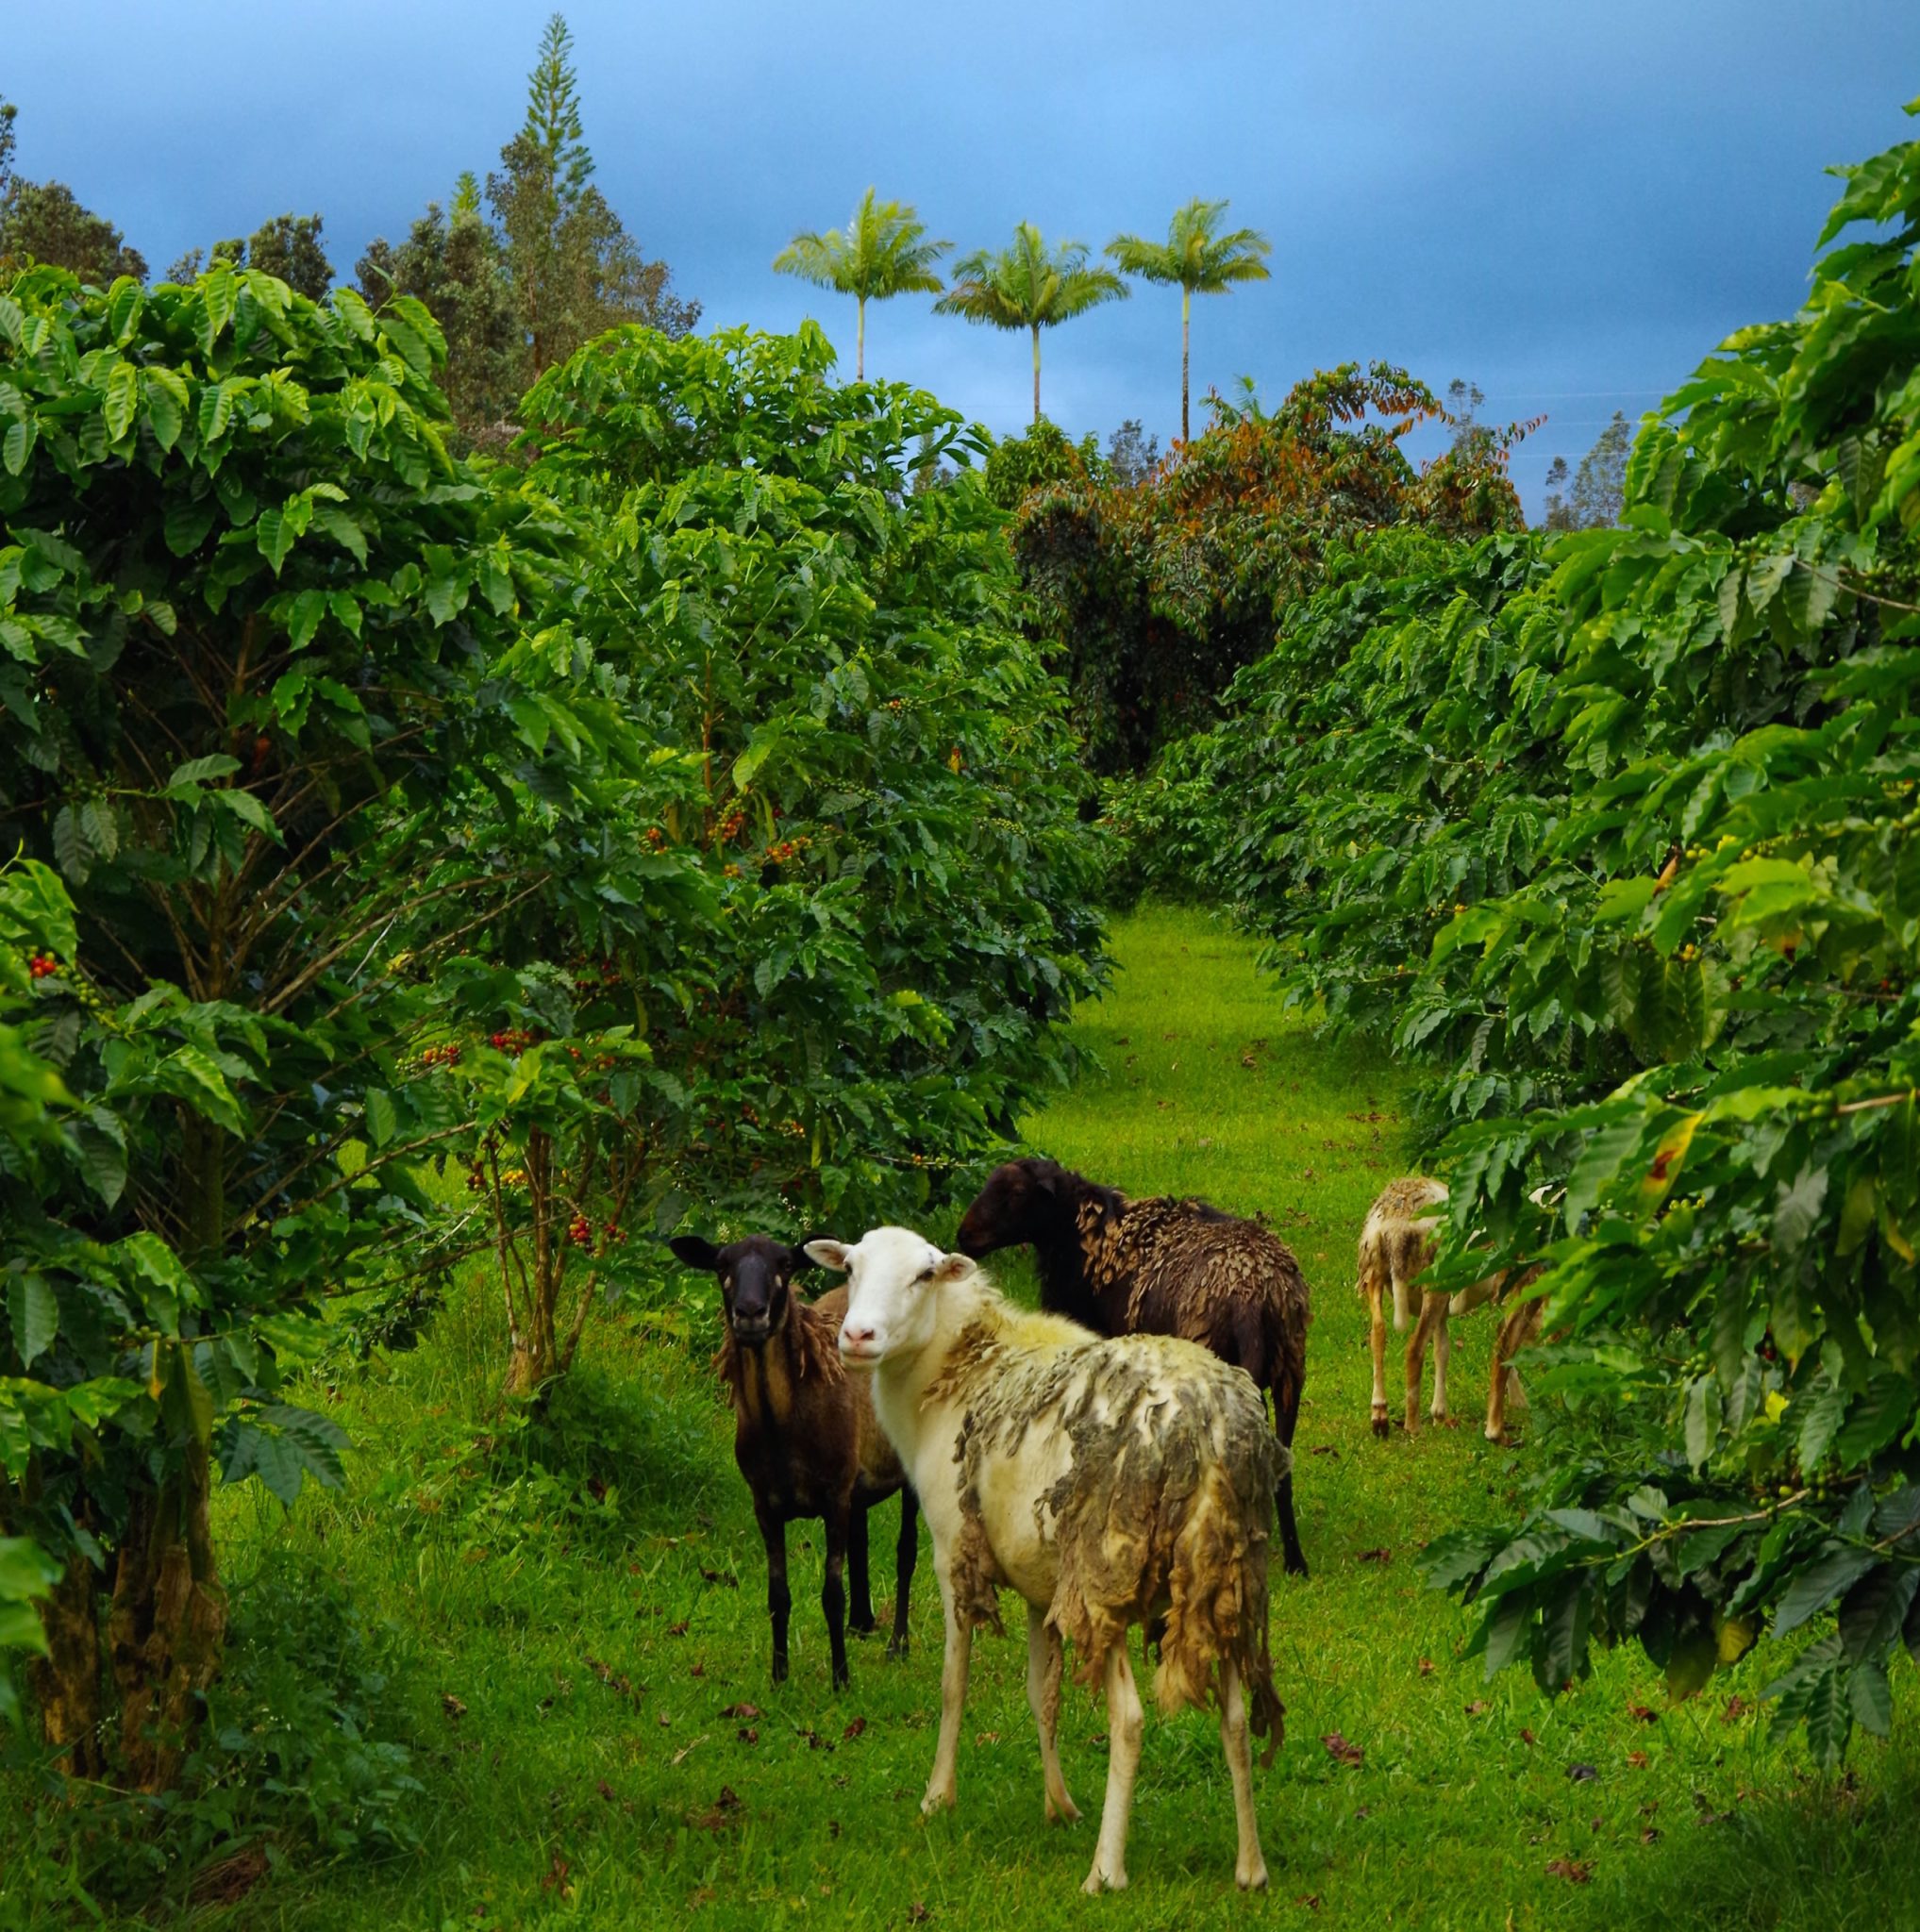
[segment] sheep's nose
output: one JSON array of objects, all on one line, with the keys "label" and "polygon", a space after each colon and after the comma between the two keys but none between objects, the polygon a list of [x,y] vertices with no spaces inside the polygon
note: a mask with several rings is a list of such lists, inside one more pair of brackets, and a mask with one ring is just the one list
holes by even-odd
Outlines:
[{"label": "sheep's nose", "polygon": [[870,1324],[857,1325],[849,1322],[843,1325],[841,1339],[843,1346],[860,1347],[871,1343],[876,1338],[876,1329]]}]

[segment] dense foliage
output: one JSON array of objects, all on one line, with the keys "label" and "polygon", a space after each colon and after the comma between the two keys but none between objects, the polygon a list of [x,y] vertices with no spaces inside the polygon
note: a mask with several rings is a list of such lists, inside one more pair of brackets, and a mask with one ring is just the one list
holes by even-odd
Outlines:
[{"label": "dense foliage", "polygon": [[1453,1273],[1484,1272],[1468,1241],[1548,1258],[1546,1379],[1573,1411],[1531,1513],[1513,1528],[1449,1537],[1432,1551],[1435,1579],[1476,1599],[1490,1668],[1525,1657],[1550,1690],[1585,1671],[1590,1642],[1637,1639],[1684,1694],[1754,1641],[1764,1617],[1784,1637],[1837,1607],[1838,1618],[1774,1683],[1783,1723],[1804,1718],[1817,1754],[1837,1757],[1854,1722],[1885,1729],[1892,1654],[1920,1644],[1916,1369],[1920,1364],[1920,142],[1855,167],[1821,242],[1864,224],[1864,237],[1825,254],[1799,316],[1735,335],[1637,439],[1622,528],[1571,535],[1544,556],[1523,539],[1427,549],[1396,536],[1360,544],[1284,622],[1281,650],[1243,678],[1231,728],[1169,758],[1142,795],[1266,930],[1290,990],[1441,1065],[1440,1101],[1458,1124],[1438,1158],[1452,1185]]},{"label": "dense foliage", "polygon": [[1457,535],[1519,527],[1522,516],[1503,462],[1510,436],[1473,440],[1416,474],[1399,442],[1415,422],[1447,415],[1433,392],[1398,369],[1347,365],[1302,381],[1271,414],[1215,404],[1213,425],[1136,488],[1089,470],[1060,476],[1058,460],[1018,512],[1012,541],[1043,632],[1063,647],[1076,716],[1098,772],[1137,772],[1163,741],[1213,721],[1217,699],[1236,672],[1272,648],[1277,614],[1312,589],[1327,553],[1362,531],[1406,523]]},{"label": "dense foliage", "polygon": [[[63,1090],[1,1120],[0,1207],[10,1234],[0,1373],[0,1535],[30,1536],[61,1565],[36,1687],[42,1724],[76,1769],[166,1784],[220,1651],[225,1608],[207,1513],[214,1465],[291,1497],[306,1474],[337,1474],[338,1429],[280,1397],[286,1363],[302,1356],[302,1320],[426,1211],[404,1159],[459,1123],[443,1110],[406,1143],[365,1145],[389,1090],[403,1085],[413,1013],[393,954],[451,946],[462,919],[498,913],[482,894],[455,908],[430,883],[437,852],[453,849],[455,776],[525,759],[528,702],[567,722],[576,745],[618,722],[583,662],[522,633],[527,608],[548,604],[572,535],[537,497],[461,470],[445,456],[432,320],[406,303],[376,319],[349,292],[320,308],[263,275],[217,268],[190,287],[84,289],[60,271],[33,270],[0,303],[0,839],[20,855],[0,876],[0,955],[29,1084],[51,1067]],[[390,862],[400,824],[409,862]]]},{"label": "dense foliage", "polygon": [[606,533],[578,621],[626,679],[626,700],[673,791],[637,834],[660,854],[695,854],[717,893],[717,918],[677,964],[677,996],[656,1007],[647,1037],[685,1092],[669,1134],[687,1195],[791,1219],[907,1210],[927,1199],[927,1174],[968,1163],[1010,1125],[1033,1089],[1068,1071],[1054,1023],[1095,980],[1094,855],[1076,810],[1083,788],[1053,682],[1010,619],[1015,588],[996,514],[971,471],[918,493],[905,487],[914,462],[969,455],[959,417],[904,385],[835,386],[826,339],[810,326],[790,339],[739,332],[675,342],[650,331],[623,331],[588,349],[527,397],[534,478]]}]

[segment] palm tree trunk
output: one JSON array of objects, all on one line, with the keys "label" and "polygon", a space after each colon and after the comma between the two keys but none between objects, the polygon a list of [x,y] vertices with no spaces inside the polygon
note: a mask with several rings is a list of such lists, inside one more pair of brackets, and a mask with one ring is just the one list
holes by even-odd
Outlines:
[{"label": "palm tree trunk", "polygon": [[1181,441],[1184,445],[1190,439],[1189,404],[1190,335],[1191,289],[1182,284],[1182,421]]},{"label": "palm tree trunk", "polygon": [[1036,426],[1041,419],[1041,341],[1039,325],[1031,325],[1033,374],[1033,420]]},{"label": "palm tree trunk", "polygon": [[865,297],[861,296],[858,298],[857,351],[857,381],[863,381],[864,318]]}]

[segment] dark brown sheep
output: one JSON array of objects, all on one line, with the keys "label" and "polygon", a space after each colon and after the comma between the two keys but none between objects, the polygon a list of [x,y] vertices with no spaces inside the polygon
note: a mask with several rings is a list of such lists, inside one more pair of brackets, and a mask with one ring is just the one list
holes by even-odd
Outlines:
[{"label": "dark brown sheep", "polygon": [[[1198,1200],[1160,1197],[1133,1200],[1047,1159],[1028,1158],[995,1169],[961,1221],[956,1245],[972,1258],[1027,1241],[1035,1247],[1044,1307],[1103,1335],[1160,1334],[1200,1342],[1272,1394],[1276,1435],[1291,1452],[1304,1380],[1310,1293],[1294,1253],[1258,1223],[1233,1217]],[[1288,1573],[1308,1574],[1294,1518],[1291,1453],[1274,1497]]]},{"label": "dark brown sheep", "polygon": [[902,1657],[907,1647],[908,1609],[918,1542],[915,1496],[874,1414],[868,1378],[845,1376],[835,1341],[845,1311],[846,1290],[839,1287],[810,1305],[792,1291],[793,1277],[814,1265],[803,1252],[764,1237],[751,1237],[722,1248],[692,1236],[676,1238],[670,1247],[684,1265],[718,1275],[725,1304],[726,1338],[716,1361],[736,1413],[735,1462],[748,1484],[766,1553],[775,1683],[788,1676],[789,1593],[784,1532],[790,1520],[820,1518],[825,1526],[826,1560],[822,1603],[828,1629],[833,1686],[848,1682],[844,1633],[848,1608],[842,1567],[851,1568],[851,1628],[865,1635],[876,1627],[869,1588],[867,1511],[896,1491],[902,1495],[893,1624],[887,1655]]}]

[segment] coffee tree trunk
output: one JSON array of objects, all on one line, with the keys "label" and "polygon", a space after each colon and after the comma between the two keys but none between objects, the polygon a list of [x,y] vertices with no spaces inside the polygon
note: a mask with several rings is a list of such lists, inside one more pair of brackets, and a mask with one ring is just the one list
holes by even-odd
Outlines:
[{"label": "coffee tree trunk", "polygon": [[97,1779],[104,1774],[102,1677],[97,1606],[98,1578],[93,1566],[83,1555],[75,1554],[50,1596],[39,1606],[48,1654],[32,1664],[30,1683],[45,1742],[56,1751],[66,1773],[75,1777]]},{"label": "coffee tree trunk", "polygon": [[1182,397],[1181,440],[1183,444],[1190,441],[1189,404],[1191,290],[1182,285]]},{"label": "coffee tree trunk", "polygon": [[227,1603],[218,1574],[209,1528],[210,1460],[205,1443],[191,1444],[182,1468],[165,1486],[138,1497],[118,1551],[108,1632],[111,1676],[120,1699],[119,1774],[127,1788],[143,1792],[164,1791],[173,1783],[201,1715],[201,1701],[220,1664],[227,1623]]}]

